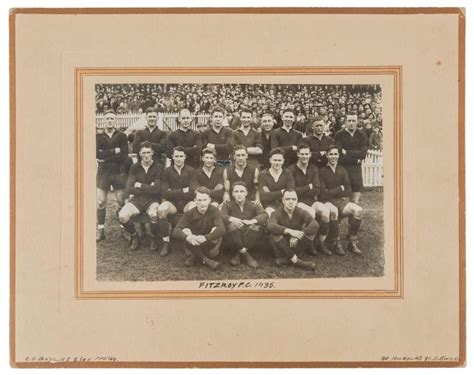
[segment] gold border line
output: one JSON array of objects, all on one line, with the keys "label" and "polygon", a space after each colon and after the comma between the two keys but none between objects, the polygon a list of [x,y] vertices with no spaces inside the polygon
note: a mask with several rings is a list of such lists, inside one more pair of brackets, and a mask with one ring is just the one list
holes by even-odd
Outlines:
[{"label": "gold border line", "polygon": [[453,7],[433,7],[429,8],[425,7],[392,8],[374,7],[345,8],[311,7],[288,7],[264,8],[260,7],[248,8],[235,7],[223,8],[213,7],[191,8],[175,8],[172,7],[168,8],[16,8],[12,10],[12,14],[36,14],[59,15],[64,14],[93,15],[121,14],[125,15],[130,14],[304,14],[328,14],[383,15],[437,14],[462,14],[462,9]]},{"label": "gold border line", "polygon": [[[402,188],[401,179],[401,115],[401,93],[402,89],[400,77],[402,69],[400,66],[388,66],[384,67],[260,67],[229,67],[171,68],[167,67],[153,68],[93,68],[87,67],[75,68],[76,118],[76,230],[75,234],[76,242],[76,266],[75,299],[125,299],[200,298],[350,298],[403,298],[403,292],[402,272],[403,266],[402,262],[401,219],[402,215],[401,192]],[[144,75],[151,76],[177,75],[202,76],[231,75],[236,76],[261,75],[325,75],[329,72],[331,74],[347,75],[362,74],[392,75],[394,80],[393,86],[394,94],[393,104],[394,110],[394,209],[395,224],[394,239],[394,290],[289,290],[285,289],[273,290],[221,290],[217,291],[203,290],[184,290],[88,291],[84,291],[83,212],[83,151],[82,147],[83,127],[83,84],[85,76],[131,76]]]}]

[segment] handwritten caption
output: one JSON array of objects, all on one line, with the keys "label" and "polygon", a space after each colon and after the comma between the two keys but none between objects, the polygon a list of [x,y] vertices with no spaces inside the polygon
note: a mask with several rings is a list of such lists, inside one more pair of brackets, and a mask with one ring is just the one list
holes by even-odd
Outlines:
[{"label": "handwritten caption", "polygon": [[383,361],[404,361],[408,362],[410,361],[414,361],[421,362],[419,361],[428,362],[436,362],[441,361],[445,362],[450,361],[458,362],[459,358],[457,357],[452,357],[444,355],[426,356],[421,355],[415,356],[396,356],[391,355],[393,356],[382,356],[381,359]]},{"label": "handwritten caption", "polygon": [[113,356],[97,356],[93,357],[79,356],[56,357],[40,356],[32,356],[30,357],[25,357],[25,361],[28,362],[54,363],[76,363],[99,362],[116,362],[117,358]]},{"label": "handwritten caption", "polygon": [[240,281],[235,282],[199,282],[198,287],[200,289],[216,289],[233,290],[254,289],[275,289],[275,282],[270,282],[260,281],[256,282]]}]

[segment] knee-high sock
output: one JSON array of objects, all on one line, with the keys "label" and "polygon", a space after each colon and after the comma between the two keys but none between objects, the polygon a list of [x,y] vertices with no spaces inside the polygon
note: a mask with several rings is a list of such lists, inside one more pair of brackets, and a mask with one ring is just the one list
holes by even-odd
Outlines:
[{"label": "knee-high sock", "polygon": [[97,209],[97,221],[98,225],[103,225],[105,224],[106,210],[105,208],[101,209]]},{"label": "knee-high sock", "polygon": [[334,221],[330,221],[329,225],[329,229],[330,237],[332,241],[338,241],[339,239],[339,231],[340,227],[338,219]]},{"label": "knee-high sock", "polygon": [[239,230],[232,230],[234,231],[227,232],[228,240],[231,251],[234,255],[236,253],[244,247]]},{"label": "knee-high sock", "polygon": [[352,217],[350,221],[350,226],[349,233],[351,237],[356,237],[358,233],[361,224],[361,220],[356,218]]},{"label": "knee-high sock", "polygon": [[319,233],[320,236],[327,236],[329,231],[329,223],[328,223],[321,221],[319,223],[320,226]]},{"label": "knee-high sock", "polygon": [[201,260],[203,260],[205,257],[206,259],[206,255],[203,251],[200,246],[193,246],[190,244],[186,242],[185,243],[185,248],[195,256]]},{"label": "knee-high sock", "polygon": [[169,241],[169,232],[170,228],[168,219],[166,218],[162,219],[158,219],[158,222],[157,222],[159,234],[161,237],[165,239],[166,237]]},{"label": "knee-high sock", "polygon": [[295,252],[290,247],[289,241],[285,238],[282,238],[280,241],[276,242],[275,241],[275,246],[288,257],[291,258],[295,256]]},{"label": "knee-high sock", "polygon": [[135,232],[135,228],[134,224],[132,220],[129,220],[127,223],[123,224],[122,224],[125,230],[132,235],[133,235],[137,232]]},{"label": "knee-high sock", "polygon": [[153,237],[156,237],[160,235],[159,231],[159,227],[158,222],[152,222],[154,221],[150,222],[150,230]]}]

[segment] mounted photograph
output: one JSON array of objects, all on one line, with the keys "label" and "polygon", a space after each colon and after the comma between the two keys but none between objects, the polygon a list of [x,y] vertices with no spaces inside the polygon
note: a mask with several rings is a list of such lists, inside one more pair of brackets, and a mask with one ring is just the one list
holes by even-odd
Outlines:
[{"label": "mounted photograph", "polygon": [[382,86],[377,83],[315,84],[253,83],[144,83],[95,83],[96,173],[96,276],[98,281],[147,281],[380,277],[384,275],[384,248],[383,123]]}]

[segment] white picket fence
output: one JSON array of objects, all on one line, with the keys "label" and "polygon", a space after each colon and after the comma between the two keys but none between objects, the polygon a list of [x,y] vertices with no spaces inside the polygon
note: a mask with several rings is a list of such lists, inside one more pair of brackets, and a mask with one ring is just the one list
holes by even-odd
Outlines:
[{"label": "white picket fence", "polygon": [[369,150],[367,153],[366,159],[362,162],[362,169],[363,185],[366,187],[383,187],[383,154],[381,151]]},{"label": "white picket fence", "polygon": [[[363,183],[365,187],[383,187],[383,153],[379,151],[369,150],[366,158],[362,163],[362,167]],[[138,129],[146,126],[145,118],[143,113],[129,113],[117,115],[117,124],[122,129],[127,129],[133,126],[133,127]],[[178,125],[177,121],[179,114],[177,113],[166,113],[162,114],[159,114],[158,125],[160,129],[167,131],[177,130]],[[192,128],[196,129],[197,124],[206,123],[211,115],[207,114],[198,114],[193,116],[193,120],[191,124]],[[104,127],[104,115],[100,114],[96,114],[96,128],[100,129]]]}]

